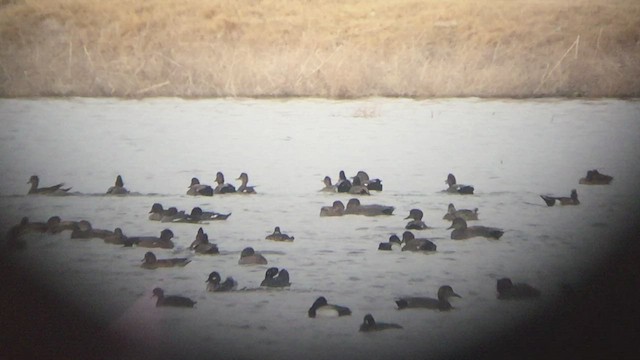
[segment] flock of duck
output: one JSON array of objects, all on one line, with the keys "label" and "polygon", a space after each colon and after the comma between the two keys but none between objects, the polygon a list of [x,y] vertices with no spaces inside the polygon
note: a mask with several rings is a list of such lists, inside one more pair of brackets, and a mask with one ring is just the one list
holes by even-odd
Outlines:
[{"label": "flock of duck", "polygon": [[[173,233],[170,229],[163,229],[159,236],[126,236],[120,227],[113,230],[93,229],[88,220],[64,221],[57,216],[51,216],[46,223],[32,222],[26,216],[7,232],[5,246],[11,249],[20,249],[26,246],[22,236],[28,233],[39,233],[54,234],[69,230],[71,239],[103,239],[105,243],[131,247],[170,249],[174,248]],[[451,202],[442,219],[451,221],[451,240],[462,240],[478,237],[498,240],[505,233],[502,229],[484,226],[468,226],[467,221],[478,221],[478,209],[457,209]],[[434,242],[426,238],[416,238],[412,231],[419,231],[429,229],[422,219],[424,213],[419,209],[411,209],[405,220],[409,220],[401,237],[391,235],[388,242],[379,243],[378,249],[385,252],[399,247],[401,251],[434,252],[438,248]],[[164,208],[160,203],[154,203],[149,212],[148,220],[166,223],[185,223],[200,224],[204,221],[225,221],[232,213],[224,214],[195,207],[188,213],[175,207]],[[370,195],[372,191],[383,191],[381,179],[371,179],[365,171],[359,171],[350,181],[341,170],[338,181],[334,184],[328,175],[323,179],[325,187],[320,192]],[[218,171],[214,186],[203,184],[194,176],[186,194],[193,196],[209,196],[234,193],[256,194],[255,186],[248,186],[248,175],[242,172],[237,179],[242,182],[238,188],[226,182],[222,173]],[[338,199],[332,205],[321,207],[319,216],[324,217],[352,215],[379,216],[392,215],[395,207],[375,204],[363,204],[355,197],[348,200],[346,207]],[[403,297],[395,300],[398,309],[419,308],[447,311],[453,308],[448,299],[460,296],[448,285],[441,285],[438,290],[436,298],[424,297]],[[514,283],[508,278],[500,278],[496,285],[498,299],[523,299],[540,297],[540,291],[526,283]],[[319,296],[308,310],[308,318],[350,316],[352,312],[348,307],[329,303],[324,296]],[[154,252],[148,250],[143,257],[141,267],[147,269],[188,266],[190,258],[158,258]],[[264,288],[285,288],[291,285],[289,271],[269,266],[260,286]],[[230,276],[224,280],[218,271],[212,271],[206,279],[206,290],[212,292],[238,291],[238,282]],[[197,302],[181,295],[166,295],[162,288],[154,288],[152,296],[157,297],[156,306],[193,307]],[[219,255],[219,250],[216,244],[209,242],[208,236],[200,226],[189,249],[197,254]],[[65,188],[63,183],[47,187],[39,187],[39,177],[33,174],[28,182],[31,186],[27,194],[52,195],[66,195],[71,188]],[[251,247],[242,249],[238,265],[267,265],[267,259]],[[403,328],[397,324],[376,322],[371,314],[366,314],[359,331],[371,331]],[[574,188],[569,197],[539,195],[547,205],[580,205],[577,192]],[[584,178],[579,179],[579,184],[592,185],[607,185],[614,178],[595,170],[589,170]],[[444,191],[451,194],[472,195],[475,189],[470,185],[458,184],[454,175],[450,173],[445,182],[448,186]],[[119,174],[114,185],[107,190],[106,195],[129,195]],[[266,240],[292,242],[295,238],[281,232],[280,227],[275,227],[273,233],[265,237]]]}]

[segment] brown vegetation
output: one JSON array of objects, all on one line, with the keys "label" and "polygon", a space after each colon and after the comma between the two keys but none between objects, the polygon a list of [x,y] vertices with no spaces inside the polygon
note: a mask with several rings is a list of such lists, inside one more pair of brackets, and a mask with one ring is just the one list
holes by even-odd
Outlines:
[{"label": "brown vegetation", "polygon": [[457,96],[513,97],[560,96],[619,97],[640,95],[640,2],[633,0],[528,1],[524,0],[323,0],[291,1],[267,0],[0,0],[0,96],[182,96],[186,97],[233,96],[293,96],[348,97],[377,96],[444,97]]}]

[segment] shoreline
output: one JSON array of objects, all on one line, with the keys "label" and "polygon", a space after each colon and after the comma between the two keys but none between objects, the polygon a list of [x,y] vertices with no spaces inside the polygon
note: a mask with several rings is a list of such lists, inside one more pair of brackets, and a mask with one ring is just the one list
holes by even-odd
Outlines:
[{"label": "shoreline", "polygon": [[141,98],[167,96],[189,98],[245,97],[250,98],[316,97],[334,99],[356,99],[372,97],[392,97],[421,99],[463,97],[530,99],[552,97],[575,98],[640,98],[640,3],[630,0],[577,0],[571,3],[490,0],[479,4],[469,0],[317,1],[283,3],[271,0],[256,1],[152,0],[142,3],[118,0],[105,3],[97,0],[6,0],[0,2],[0,98],[63,96]]}]

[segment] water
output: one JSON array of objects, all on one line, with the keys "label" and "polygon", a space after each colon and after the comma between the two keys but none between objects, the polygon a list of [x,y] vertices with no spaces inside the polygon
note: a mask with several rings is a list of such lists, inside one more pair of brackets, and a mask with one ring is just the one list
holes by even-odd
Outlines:
[{"label": "water", "polygon": [[[37,222],[57,214],[64,220],[88,219],[96,229],[121,227],[126,235],[156,235],[167,226],[176,234],[176,249],[154,251],[159,257],[193,256],[186,268],[147,270],[139,266],[146,249],[105,245],[101,240],[71,241],[68,234],[26,236],[27,250],[11,254],[11,259],[44,282],[51,291],[89,311],[102,326],[134,339],[136,346],[156,356],[171,354],[189,357],[225,353],[240,358],[318,358],[423,357],[443,355],[476,342],[490,342],[521,321],[526,321],[559,301],[563,286],[580,287],[584,276],[619,249],[623,241],[617,234],[639,208],[636,182],[640,161],[640,102],[609,100],[555,100],[521,101],[368,99],[355,101],[297,100],[64,99],[0,100],[0,199],[2,206],[0,229],[4,232],[24,215]],[[319,208],[351,196],[318,192],[325,174],[335,179],[341,169],[351,176],[362,169],[383,181],[384,191],[360,199],[363,204],[375,203],[395,206],[394,216],[320,218]],[[220,256],[191,255],[188,249],[200,225],[163,224],[146,219],[154,201],[188,211],[193,207],[233,214],[228,220],[201,225],[222,251]],[[403,231],[410,208],[421,208],[431,229],[415,233],[434,239],[439,250],[432,254],[377,251],[378,244]],[[506,234],[498,241],[479,239],[449,241],[449,222],[442,220],[450,201],[458,208],[479,208],[479,224],[504,228]],[[185,196],[192,176],[209,185],[220,170],[231,184],[244,171],[259,193],[254,196],[228,195],[209,197]],[[433,296],[440,285],[449,284],[462,298],[453,300],[454,311],[397,310],[393,300],[402,295]],[[544,294],[539,300],[507,303],[496,300],[495,280],[504,276],[536,286]],[[321,294],[333,303],[350,307],[354,315],[337,319],[309,319],[305,312]],[[194,310],[155,308],[150,291],[158,285],[169,294],[187,295],[198,302]],[[76,196],[58,197],[25,196],[30,175],[38,174],[43,187],[64,181]],[[281,291],[256,291],[269,265],[289,269],[292,287]],[[206,293],[204,281],[212,270],[234,277],[245,291],[228,294]],[[365,335],[356,330],[367,312],[379,321],[400,323],[405,329]],[[576,187],[582,205],[575,207],[546,207],[538,194],[566,195]],[[445,175],[452,172],[460,182],[475,185],[474,196],[443,194]],[[578,179],[594,168],[616,177],[610,186],[578,186]],[[239,251],[248,245],[265,254],[268,266],[238,266]],[[132,195],[124,197],[101,196],[120,173]],[[294,243],[276,243],[263,239],[277,226],[295,238]]]}]

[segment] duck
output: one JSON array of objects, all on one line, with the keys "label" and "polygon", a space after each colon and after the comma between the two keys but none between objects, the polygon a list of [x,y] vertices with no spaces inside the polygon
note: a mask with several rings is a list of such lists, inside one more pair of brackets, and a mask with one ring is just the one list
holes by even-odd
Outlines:
[{"label": "duck", "polygon": [[201,184],[198,178],[194,177],[191,179],[191,183],[186,194],[188,195],[195,196],[213,196],[214,192],[214,189],[209,185]]},{"label": "duck", "polygon": [[107,236],[103,239],[105,243],[119,245],[123,245],[127,243],[127,238],[123,233],[122,229],[118,227],[113,230],[113,235],[109,236]]},{"label": "duck", "polygon": [[356,177],[358,177],[359,178],[361,183],[369,189],[367,190],[374,191],[382,191],[383,187],[380,179],[370,179],[368,174],[364,171],[361,170],[357,172]]},{"label": "duck", "polygon": [[232,214],[230,213],[224,214],[212,211],[204,211],[199,207],[194,207],[191,212],[191,217],[194,218],[198,218],[201,220],[225,220]]},{"label": "duck", "polygon": [[360,195],[370,195],[369,189],[365,186],[361,184],[360,178],[356,177],[354,177],[352,182],[352,186],[350,188],[348,192],[349,194]]},{"label": "duck", "polygon": [[194,207],[190,213],[185,215],[183,211],[182,214],[178,214],[177,211],[178,210],[174,211],[172,216],[167,216],[161,221],[165,222],[165,218],[167,219],[166,221],[177,223],[200,223],[207,220],[210,220],[210,214],[206,216],[200,207]]},{"label": "duck", "polygon": [[149,220],[155,221],[159,221],[163,218],[164,210],[162,204],[158,203],[154,203],[149,213]]},{"label": "duck", "polygon": [[18,250],[26,248],[26,242],[20,237],[29,231],[28,224],[29,226],[29,219],[25,215],[18,224],[12,226],[7,232],[5,236],[5,246],[10,250]]},{"label": "duck", "polygon": [[260,286],[269,287],[287,287],[291,285],[289,278],[289,272],[285,269],[278,270],[278,267],[270,267],[265,273],[265,279],[261,282]]},{"label": "duck", "polygon": [[153,252],[149,251],[145,255],[142,261],[143,261],[141,267],[148,269],[156,269],[162,267],[184,267],[192,261],[187,258],[178,258],[158,259]]},{"label": "duck", "polygon": [[490,239],[499,239],[505,232],[501,229],[492,227],[480,226],[473,226],[469,227],[466,222],[463,218],[455,218],[452,223],[452,225],[446,230],[453,229],[451,235],[451,239],[458,240],[462,240],[471,238],[476,237],[484,237]]},{"label": "duck", "polygon": [[458,185],[455,177],[453,174],[449,173],[445,182],[449,186],[445,191],[449,193],[462,194],[473,194],[474,191],[474,187],[470,185],[465,185],[459,184]]},{"label": "duck", "polygon": [[258,253],[251,247],[247,247],[242,250],[240,258],[237,264],[243,265],[256,264],[265,265],[268,263],[266,258],[262,255]]},{"label": "duck", "polygon": [[363,322],[360,326],[359,331],[364,332],[380,331],[390,329],[402,329],[403,327],[397,324],[393,323],[380,323],[376,322],[371,314],[366,314],[364,317]]},{"label": "duck", "polygon": [[323,317],[335,317],[346,316],[351,315],[351,311],[348,307],[337,305],[332,304],[328,304],[327,300],[323,295],[317,298],[308,311],[308,315],[310,318]]},{"label": "duck", "polygon": [[395,301],[399,310],[410,308],[421,308],[434,309],[442,311],[447,311],[453,308],[449,302],[449,298],[454,297],[462,298],[455,292],[450,285],[444,285],[439,288],[437,295],[437,299],[426,297],[408,297],[400,298]]},{"label": "duck", "polygon": [[325,176],[323,180],[321,181],[323,182],[325,186],[320,190],[318,191],[323,192],[333,192],[331,193],[337,192],[337,187],[331,183],[333,182],[329,176]]},{"label": "duck", "polygon": [[177,295],[171,295],[165,296],[163,289],[157,287],[153,289],[153,293],[152,297],[157,297],[156,306],[157,307],[169,306],[170,307],[187,307],[192,308],[197,302],[185,297]]},{"label": "duck", "polygon": [[161,217],[160,221],[164,223],[167,222],[176,222],[185,221],[188,217],[188,215],[182,210],[178,211],[176,207],[169,207],[167,210],[163,211],[162,217]]},{"label": "duck", "polygon": [[214,193],[217,194],[236,193],[236,189],[233,185],[226,183],[225,182],[224,176],[221,172],[217,172],[215,182],[218,184],[214,190]]},{"label": "duck", "polygon": [[413,219],[407,223],[405,227],[405,229],[410,230],[420,230],[429,229],[429,228],[424,222],[422,219],[423,217],[423,212],[419,209],[411,209],[408,216],[404,219]]},{"label": "duck", "polygon": [[174,244],[171,240],[174,236],[173,232],[169,229],[165,229],[161,231],[160,237],[150,236],[146,236],[130,237],[126,239],[124,246],[131,246],[135,245],[139,247],[172,249],[174,248]]},{"label": "duck", "polygon": [[115,185],[109,188],[106,193],[108,195],[124,195],[129,193],[129,192],[124,186],[123,180],[121,176],[122,175],[117,175],[115,182]]},{"label": "duck", "polygon": [[78,228],[80,222],[74,221],[62,221],[59,216],[51,216],[47,221],[47,232],[49,233],[56,234],[68,230],[72,231]]},{"label": "duck", "polygon": [[344,205],[341,201],[337,200],[333,202],[331,206],[325,206],[321,207],[320,214],[321,217],[328,216],[341,216],[345,214],[345,209]]},{"label": "duck", "polygon": [[425,238],[415,238],[414,234],[409,231],[405,231],[402,236],[402,242],[404,245],[401,250],[404,251],[436,251],[437,247],[436,244]]},{"label": "duck", "polygon": [[389,242],[385,242],[379,243],[378,250],[389,251],[393,250],[394,246],[401,246],[401,241],[400,239],[397,235],[393,234],[389,237]]},{"label": "duck", "polygon": [[606,185],[610,183],[613,179],[613,177],[605,174],[601,174],[597,169],[587,171],[586,177],[579,179],[579,184],[592,185]]},{"label": "duck", "polygon": [[61,188],[64,186],[64,182],[53,186],[47,187],[39,188],[39,177],[36,175],[32,175],[27,183],[32,185],[31,186],[28,192],[29,195],[33,194],[48,195],[67,195],[71,187],[67,188]]},{"label": "duck", "polygon": [[242,172],[236,180],[240,180],[242,184],[238,187],[237,191],[238,193],[251,194],[256,194],[255,186],[248,186],[248,177],[247,173],[243,172]]},{"label": "duck", "polygon": [[342,169],[339,173],[339,180],[337,181],[335,187],[336,185],[337,192],[341,193],[345,192],[349,192],[350,189],[352,185],[350,181],[346,178],[345,172]]},{"label": "duck", "polygon": [[295,238],[286,234],[281,233],[279,226],[276,226],[272,234],[266,236],[265,238],[266,240],[281,241],[293,241]]},{"label": "duck", "polygon": [[527,284],[523,283],[519,283],[513,284],[510,278],[502,278],[497,281],[497,290],[498,294],[497,298],[502,300],[535,298],[539,297],[541,293],[539,290]]},{"label": "duck", "polygon": [[546,205],[550,207],[555,205],[556,200],[560,202],[561,205],[579,205],[580,203],[578,199],[577,190],[572,188],[571,192],[570,197],[557,197],[545,195],[540,195],[541,198],[545,201]]},{"label": "duck", "polygon": [[193,250],[197,253],[202,254],[219,254],[219,250],[216,244],[209,242],[208,235],[204,231],[202,227],[200,227],[196,235],[196,239],[192,243],[189,248],[189,249]]},{"label": "duck", "polygon": [[473,210],[465,209],[456,209],[452,202],[448,206],[447,212],[442,219],[452,221],[456,218],[462,218],[468,221],[474,220],[478,220],[478,207]]},{"label": "duck", "polygon": [[77,223],[77,226],[73,230],[71,234],[71,239],[85,239],[98,238],[103,239],[114,234],[113,231],[100,229],[93,229],[89,221],[85,220],[82,220]]},{"label": "duck", "polygon": [[360,201],[356,198],[353,198],[348,201],[344,214],[352,214],[369,216],[388,215],[392,215],[395,208],[392,206],[379,205],[377,204],[361,205]]},{"label": "duck", "polygon": [[212,292],[226,292],[236,290],[237,286],[237,282],[231,277],[227,277],[225,281],[221,283],[221,275],[216,271],[212,271],[209,275],[206,281],[207,285],[207,291]]}]

